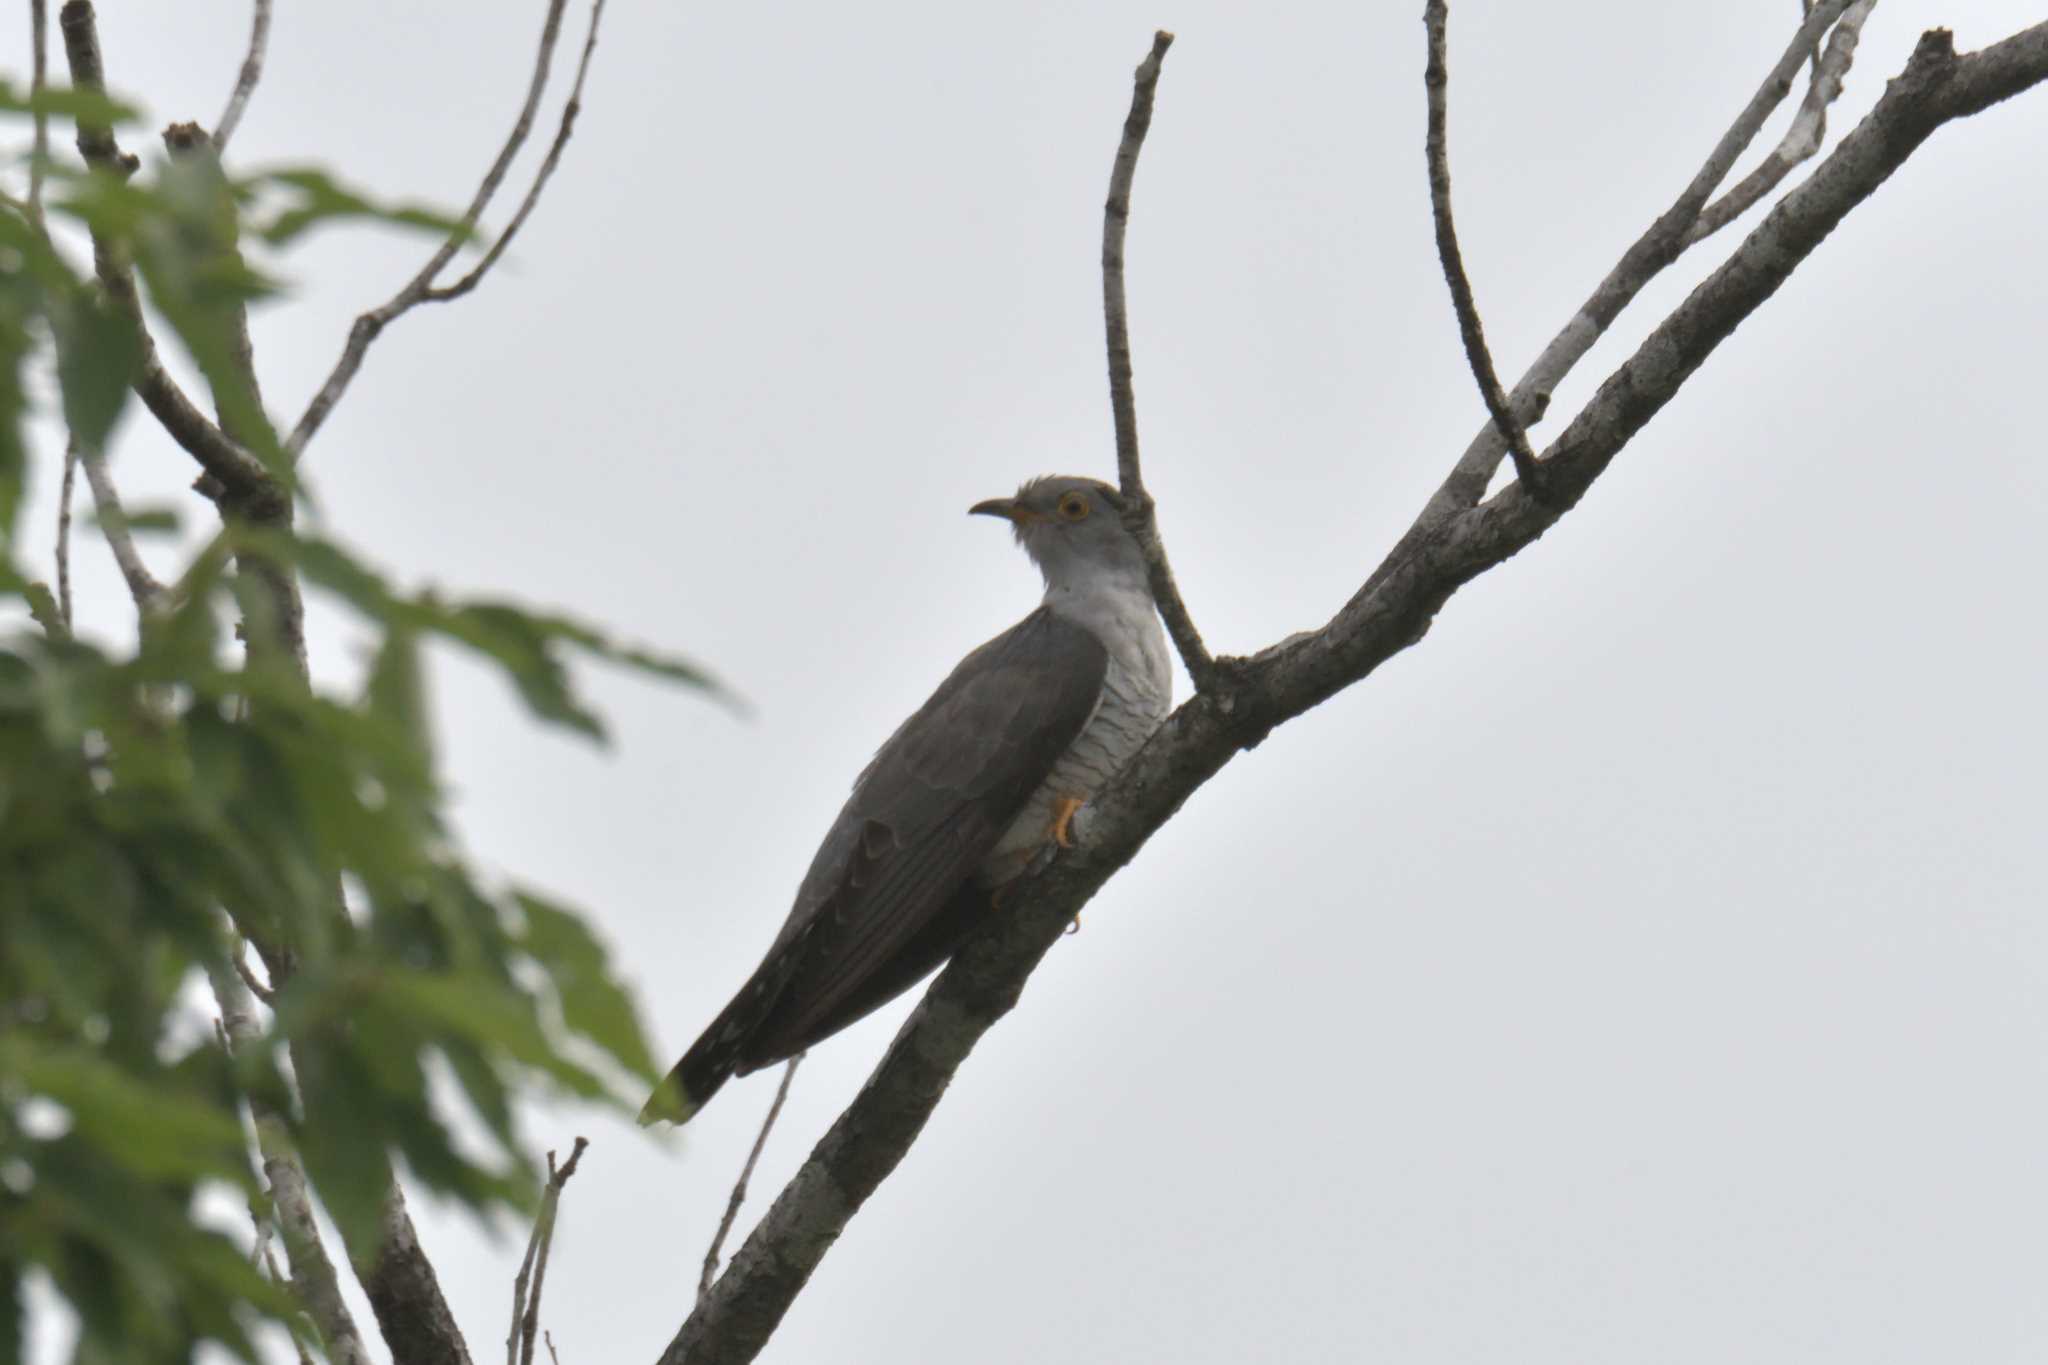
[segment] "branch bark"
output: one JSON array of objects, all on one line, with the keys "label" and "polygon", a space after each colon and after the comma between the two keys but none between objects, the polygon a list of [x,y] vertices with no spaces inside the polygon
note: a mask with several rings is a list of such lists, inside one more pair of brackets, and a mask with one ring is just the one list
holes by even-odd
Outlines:
[{"label": "branch bark", "polygon": [[235,85],[217,123],[211,141],[215,154],[223,152],[237,127],[262,73],[272,15],[272,0],[254,0],[250,42]]},{"label": "branch bark", "polygon": [[1138,441],[1124,271],[1124,246],[1137,159],[1149,129],[1161,64],[1174,39],[1170,32],[1156,31],[1151,51],[1135,71],[1132,103],[1115,158],[1105,207],[1102,255],[1104,310],[1110,393],[1124,522],[1138,542],[1146,562],[1149,582],[1164,623],[1198,692],[1213,688],[1218,669],[1182,600],[1157,528],[1156,505],[1143,484]]},{"label": "branch bark", "polygon": [[1425,6],[1427,53],[1424,84],[1427,104],[1426,160],[1436,243],[1440,262],[1453,303],[1468,363],[1497,433],[1512,458],[1518,478],[1533,496],[1543,496],[1537,462],[1521,422],[1515,416],[1495,371],[1456,236],[1452,207],[1447,138],[1447,0],[1430,0]]},{"label": "branch bark", "polygon": [[[1558,502],[1540,504],[1518,485],[1435,518],[1429,509],[1361,589],[1325,626],[1241,663],[1222,690],[1198,694],[1177,710],[1096,801],[1089,841],[1062,854],[942,970],[856,1099],[831,1127],[660,1358],[663,1365],[751,1361],[847,1222],[905,1154],[980,1035],[1013,1006],[1030,972],[1089,899],[1204,782],[1272,729],[1353,684],[1423,637],[1444,603],[1465,583],[1531,544],[1562,515],[1725,338],[1779,287],[1843,216],[1866,199],[1939,127],[2048,80],[2048,22],[1960,58],[1944,30],[1925,34],[1906,68],[1863,122],[1617,370],[1544,455]],[[1630,255],[1669,253],[1727,169],[1718,149],[1664,231]],[[1818,6],[1809,23],[1832,22],[1845,5]],[[1791,72],[1803,62],[1812,37],[1792,49]]]}]

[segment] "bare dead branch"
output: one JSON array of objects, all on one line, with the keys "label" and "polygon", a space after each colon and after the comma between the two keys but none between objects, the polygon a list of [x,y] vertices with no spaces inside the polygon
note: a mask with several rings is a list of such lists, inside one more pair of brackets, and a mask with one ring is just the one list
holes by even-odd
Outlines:
[{"label": "bare dead branch", "polygon": [[262,73],[271,21],[272,0],[254,0],[252,7],[252,27],[249,45],[232,92],[215,126],[211,141],[216,154],[223,152],[237,127]]},{"label": "bare dead branch", "polygon": [[[430,297],[435,280],[461,246],[473,237],[485,209],[502,185],[511,164],[528,137],[548,79],[567,0],[550,0],[526,97],[510,133],[459,222],[423,266],[389,301],[360,315],[352,325],[341,356],[284,444],[288,457],[297,460],[359,371],[369,346],[391,322]],[[575,89],[572,93],[556,143],[565,146],[579,103],[582,71],[587,68],[603,3],[594,0],[592,18]],[[527,197],[534,200],[559,156],[559,149],[552,149]],[[514,222],[521,223],[532,205],[524,203]],[[459,292],[475,286],[473,280]]]},{"label": "bare dead branch", "polygon": [[799,1053],[786,1064],[773,1100],[729,1197],[727,1206],[703,1261],[698,1288],[698,1303],[702,1303],[711,1290],[724,1244],[744,1201],[750,1179],[786,1100],[795,1071],[805,1054]]},{"label": "bare dead branch", "polygon": [[547,1347],[552,1365],[560,1365],[559,1357],[552,1339],[551,1332],[543,1331],[543,1338]]},{"label": "bare dead branch", "polygon": [[559,162],[573,131],[575,121],[581,109],[581,95],[596,43],[605,0],[593,0],[586,36],[570,91],[562,111],[556,134],[514,216],[488,249],[483,259],[450,287],[429,287],[422,296],[423,301],[442,302],[454,300],[473,290],[487,272],[493,267],[516,236],[535,206]]},{"label": "bare dead branch", "polygon": [[[1821,0],[1811,10],[1774,66],[1680,195],[1629,248],[1562,330],[1550,341],[1510,393],[1510,409],[1525,423],[1539,419],[1552,393],[1630,302],[1685,249],[1684,238],[1710,197],[1775,108],[1786,98],[1810,51],[1853,0]],[[1474,438],[1411,528],[1410,540],[1435,534],[1452,516],[1480,501],[1506,448],[1491,420]]]},{"label": "bare dead branch", "polygon": [[543,1284],[562,1188],[574,1173],[589,1142],[579,1135],[574,1141],[571,1157],[557,1169],[554,1151],[546,1154],[549,1173],[524,1260],[515,1280],[511,1331],[507,1339],[507,1365],[532,1365]]},{"label": "bare dead branch", "polygon": [[[33,115],[33,142],[26,210],[32,225],[39,234],[47,234],[43,203],[49,148],[47,114],[39,110]],[[47,86],[47,0],[31,0],[31,25],[32,63],[31,96],[39,95]]]},{"label": "bare dead branch", "polygon": [[73,627],[73,604],[70,565],[70,538],[73,500],[78,457],[77,443],[74,437],[67,442],[62,474],[56,534],[55,555],[60,620],[68,633]]},{"label": "bare dead branch", "polygon": [[1124,246],[1130,208],[1130,194],[1138,157],[1150,125],[1161,64],[1174,39],[1170,31],[1156,31],[1151,50],[1134,74],[1132,102],[1114,162],[1104,215],[1102,258],[1104,309],[1110,391],[1124,523],[1139,543],[1146,562],[1149,583],[1161,616],[1198,692],[1213,687],[1218,670],[1179,593],[1157,526],[1156,507],[1143,482],[1140,462],[1124,273]]},{"label": "bare dead branch", "polygon": [[909,1018],[864,1088],[823,1137],[661,1356],[662,1365],[732,1365],[753,1359],[846,1223],[901,1160],[976,1040],[1016,1002],[1025,978],[1085,903],[1205,781],[1274,728],[1363,678],[1425,635],[1441,607],[1462,585],[1528,546],[1559,518],[1739,323],[1770,297],[1843,217],[1872,194],[1943,122],[1965,117],[2048,79],[2048,22],[1981,51],[1958,58],[1946,31],[1930,32],[1867,118],[1615,372],[1544,455],[1558,503],[1540,504],[1519,485],[1439,524],[1434,536],[1404,542],[1329,622],[1243,662],[1221,694],[1199,694],[1181,706],[1096,799],[1089,840],[1059,856],[945,967]]},{"label": "bare dead branch", "polygon": [[[155,607],[165,592],[164,586],[146,566],[133,539],[128,519],[102,454],[88,450],[79,453],[93,498],[99,528],[110,549],[139,612],[145,616]],[[70,449],[78,450],[75,441]]]},{"label": "bare dead branch", "polygon": [[1512,411],[1496,373],[1459,248],[1453,219],[1447,140],[1447,0],[1427,0],[1424,17],[1427,39],[1425,83],[1427,103],[1426,159],[1436,243],[1441,267],[1450,291],[1468,363],[1497,432],[1513,460],[1517,476],[1533,496],[1543,496],[1540,472],[1524,428]]},{"label": "bare dead branch", "polygon": [[1817,44],[1813,51],[1809,87],[1792,123],[1775,149],[1748,176],[1703,210],[1686,237],[1687,246],[1713,234],[1771,193],[1794,167],[1816,154],[1824,141],[1827,108],[1841,93],[1862,30],[1877,0],[1857,0],[1847,8],[1829,36],[1824,51]]},{"label": "bare dead branch", "polygon": [[[206,418],[164,369],[143,315],[133,271],[116,244],[97,233],[93,235],[96,272],[109,298],[134,325],[141,355],[133,388],[161,425],[224,489],[247,501],[268,503],[282,496],[261,461]],[[59,16],[74,88],[104,92],[104,72],[93,8],[88,0],[67,0]],[[137,158],[120,150],[110,127],[80,119],[76,144],[88,164],[119,175],[130,175],[140,167]]]}]

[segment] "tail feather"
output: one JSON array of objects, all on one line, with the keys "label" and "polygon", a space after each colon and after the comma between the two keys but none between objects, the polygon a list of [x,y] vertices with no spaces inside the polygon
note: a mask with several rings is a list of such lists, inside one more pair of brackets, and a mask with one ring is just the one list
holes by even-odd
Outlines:
[{"label": "tail feather", "polygon": [[657,1086],[637,1118],[641,1127],[664,1121],[681,1124],[689,1120],[733,1075],[761,1064],[748,1056],[749,1043],[778,1001],[796,966],[796,944],[778,946]]}]

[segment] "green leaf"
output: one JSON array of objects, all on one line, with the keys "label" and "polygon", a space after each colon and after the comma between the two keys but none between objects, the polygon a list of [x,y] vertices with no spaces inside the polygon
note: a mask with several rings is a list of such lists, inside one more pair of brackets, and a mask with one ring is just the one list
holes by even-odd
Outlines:
[{"label": "green leaf", "polygon": [[13,1076],[30,1091],[60,1103],[70,1112],[77,1135],[118,1156],[123,1165],[146,1177],[212,1177],[247,1184],[250,1179],[242,1155],[242,1132],[232,1110],[151,1081],[87,1048],[40,1043],[23,1035],[0,1036],[0,1073]]},{"label": "green leaf", "polygon": [[40,91],[17,93],[8,82],[0,79],[0,111],[32,116],[36,114],[106,127],[117,126],[133,122],[140,118],[139,111],[99,90],[46,86]]},{"label": "green leaf", "polygon": [[82,290],[49,312],[58,352],[58,376],[65,419],[83,451],[106,451],[109,437],[124,410],[141,358],[140,337],[133,323],[91,294]]},{"label": "green leaf", "polygon": [[606,950],[579,915],[526,892],[514,893],[527,923],[521,944],[547,974],[558,998],[565,1026],[598,1045],[634,1074],[652,1080],[658,1073],[631,996],[614,979]]},{"label": "green leaf", "polygon": [[254,232],[272,246],[286,247],[314,227],[329,222],[364,219],[446,236],[461,233],[466,241],[477,234],[463,229],[460,217],[422,205],[381,203],[362,192],[346,186],[318,168],[298,167],[264,172],[241,182],[245,194],[278,194],[288,203],[268,218],[259,218],[253,225]]}]

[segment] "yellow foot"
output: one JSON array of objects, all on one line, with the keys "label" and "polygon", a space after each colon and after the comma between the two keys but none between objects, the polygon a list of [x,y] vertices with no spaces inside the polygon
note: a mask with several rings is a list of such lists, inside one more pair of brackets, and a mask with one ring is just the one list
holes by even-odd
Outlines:
[{"label": "yellow foot", "polygon": [[1052,820],[1048,834],[1049,840],[1064,849],[1073,847],[1071,824],[1075,814],[1086,802],[1086,797],[1061,796],[1055,801]]},{"label": "yellow foot", "polygon": [[1081,917],[1077,914],[1074,919],[1064,932],[1066,936],[1071,936],[1078,933],[1081,927]]}]

